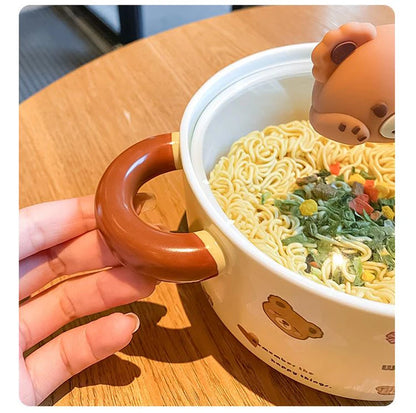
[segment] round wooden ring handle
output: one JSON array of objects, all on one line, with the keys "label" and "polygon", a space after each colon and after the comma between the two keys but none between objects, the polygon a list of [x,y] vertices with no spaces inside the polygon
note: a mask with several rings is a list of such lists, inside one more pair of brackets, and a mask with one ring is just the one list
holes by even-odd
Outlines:
[{"label": "round wooden ring handle", "polygon": [[148,138],[132,146],[119,155],[109,166],[100,180],[95,196],[95,211],[98,228],[107,244],[122,264],[140,273],[162,281],[183,282],[199,281],[217,275],[224,266],[224,257],[214,238],[206,230],[193,233],[177,233],[163,232],[148,225],[139,218],[135,210],[133,200],[139,189],[144,183],[156,176],[177,169],[181,169],[181,162],[179,156],[179,134],[176,132]]}]

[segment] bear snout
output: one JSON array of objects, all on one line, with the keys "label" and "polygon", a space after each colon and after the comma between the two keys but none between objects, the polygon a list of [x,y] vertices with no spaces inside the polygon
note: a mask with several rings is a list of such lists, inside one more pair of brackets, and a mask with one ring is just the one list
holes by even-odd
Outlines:
[{"label": "bear snout", "polygon": [[[353,135],[357,135],[361,130],[361,127],[357,125],[353,127],[352,126],[351,132]],[[359,143],[362,143],[368,139],[368,135],[367,135],[363,134],[365,135],[360,135],[356,138]],[[347,130],[347,127],[346,123],[342,122],[340,124],[339,122],[338,129],[339,131],[344,132]]]}]

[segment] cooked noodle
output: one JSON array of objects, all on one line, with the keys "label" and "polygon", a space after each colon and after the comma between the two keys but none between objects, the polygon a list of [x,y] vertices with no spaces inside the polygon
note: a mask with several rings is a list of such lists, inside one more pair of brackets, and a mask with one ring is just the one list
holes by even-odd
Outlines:
[{"label": "cooked noodle", "polygon": [[[316,235],[331,244],[331,250],[319,270],[307,272],[306,257],[310,251],[316,251],[317,245],[294,242],[284,246],[282,240],[301,232],[299,219],[294,216],[282,214],[274,203],[274,199],[285,199],[296,187],[296,179],[310,175],[324,169],[330,170],[330,165],[339,162],[341,167],[340,173],[347,183],[355,167],[360,169],[375,177],[375,184],[383,184],[389,189],[388,197],[394,197],[395,167],[394,144],[378,144],[370,143],[354,146],[348,146],[331,141],[317,134],[307,121],[293,121],[279,126],[268,126],[261,132],[255,131],[240,139],[233,144],[227,156],[221,157],[210,174],[210,185],[214,195],[221,207],[234,224],[252,243],[280,264],[317,282],[346,293],[372,300],[387,303],[394,303],[394,268],[389,270],[384,262],[371,261],[372,251],[364,242],[366,237],[338,236],[334,238]],[[374,280],[365,282],[358,286],[354,284],[355,276],[343,258],[343,254],[354,254],[360,257],[363,270],[374,275]],[[336,272],[342,274],[343,283],[337,283],[332,275]],[[325,208],[320,205],[317,213],[326,214]],[[264,193],[270,193],[269,197],[262,202],[261,198]],[[304,191],[308,191],[307,184]]]}]

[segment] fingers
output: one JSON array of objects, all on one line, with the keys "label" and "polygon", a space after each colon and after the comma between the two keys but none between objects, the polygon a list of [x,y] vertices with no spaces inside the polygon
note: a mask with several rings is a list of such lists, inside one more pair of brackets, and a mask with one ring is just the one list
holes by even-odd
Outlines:
[{"label": "fingers", "polygon": [[95,363],[109,356],[123,348],[130,342],[133,332],[139,327],[139,320],[134,314],[127,314],[115,313],[105,317],[101,318],[90,323],[65,332],[38,349],[26,358],[26,365],[33,384],[35,396],[35,404],[39,404],[53,391],[60,385],[74,375]]},{"label": "fingers", "polygon": [[[39,223],[35,224],[34,220],[44,221],[41,214],[46,215],[47,210],[52,211],[53,216],[59,202],[63,202],[66,206],[57,208],[64,214],[73,215],[74,200],[70,200],[47,203],[29,207],[34,212],[30,212],[28,208],[21,212],[21,251],[23,257],[28,247],[27,243],[38,243],[38,247],[30,250],[34,251],[40,248],[40,251],[19,261],[19,300],[25,298],[59,276],[64,275],[90,271],[112,266],[120,266],[119,262],[113,255],[96,229],[79,236],[74,235],[79,231],[75,227],[79,227],[79,220],[67,225],[74,225],[73,229],[67,228],[66,234],[72,233],[71,239],[45,249],[39,246],[39,241],[33,241],[33,235],[35,231],[46,232],[49,240],[57,240],[56,228],[50,222],[42,228]],[[153,194],[145,193],[138,193],[133,201],[137,211],[148,211],[154,208],[156,202]],[[84,210],[83,215],[93,226],[96,222],[93,218],[93,197],[85,197],[84,201],[80,198],[80,203],[84,202],[85,206],[79,206],[80,210]],[[34,207],[41,207],[39,216]],[[72,206],[68,209],[68,201],[72,201]],[[35,218],[29,218],[34,214]],[[46,245],[43,239],[42,244]],[[58,226],[59,222],[55,221]]]},{"label": "fingers", "polygon": [[35,405],[36,401],[34,395],[34,391],[32,382],[27,370],[24,358],[23,353],[19,352],[19,396],[21,401],[26,405]]},{"label": "fingers", "polygon": [[20,261],[19,266],[19,300],[23,299],[39,289],[54,279],[62,275],[101,269],[105,267],[119,266],[120,264],[111,252],[97,230],[93,230],[76,238],[35,254]]},{"label": "fingers", "polygon": [[94,195],[84,197],[44,203],[28,207],[21,210],[19,216],[19,259],[22,259],[52,246],[63,242],[80,235],[95,228],[96,224],[94,214]]},{"label": "fingers", "polygon": [[29,300],[20,306],[19,316],[22,351],[25,351],[69,322],[77,318],[109,309],[121,305],[133,302],[150,295],[155,287],[155,280],[138,275],[123,267],[119,267],[97,273],[67,280]]}]

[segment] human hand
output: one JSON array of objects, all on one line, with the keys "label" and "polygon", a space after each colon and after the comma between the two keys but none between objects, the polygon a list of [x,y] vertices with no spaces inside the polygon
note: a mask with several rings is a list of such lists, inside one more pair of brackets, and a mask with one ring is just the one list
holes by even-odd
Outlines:
[{"label": "human hand", "polygon": [[[20,399],[26,405],[37,405],[61,384],[87,367],[109,356],[127,345],[140,324],[138,317],[134,314],[115,313],[62,333],[24,358],[23,353],[74,319],[135,301],[148,296],[154,291],[156,281],[139,275],[121,266],[99,235],[96,227],[93,196],[44,203],[25,208],[20,211],[19,227],[19,300],[30,297],[19,306],[19,353]],[[98,270],[94,273],[70,278],[39,293],[28,297],[61,275],[73,274]],[[106,270],[101,270],[106,267],[113,267]]]}]

